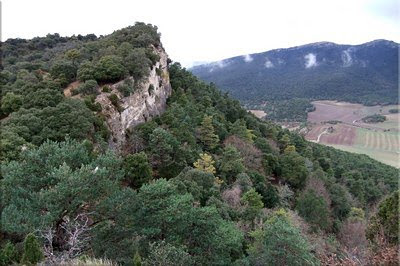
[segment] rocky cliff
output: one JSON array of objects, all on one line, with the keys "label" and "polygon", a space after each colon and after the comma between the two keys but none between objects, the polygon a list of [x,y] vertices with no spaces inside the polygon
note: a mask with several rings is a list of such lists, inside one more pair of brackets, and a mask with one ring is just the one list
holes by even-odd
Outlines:
[{"label": "rocky cliff", "polygon": [[[149,76],[142,81],[136,88],[133,93],[126,97],[117,89],[123,81],[110,85],[111,92],[102,92],[96,97],[96,101],[101,105],[103,115],[105,116],[107,125],[111,133],[109,140],[109,145],[115,152],[121,152],[126,143],[127,137],[127,131],[142,123],[148,121],[154,117],[163,113],[166,108],[166,102],[171,93],[171,86],[169,81],[168,62],[168,56],[162,47],[157,48],[153,47],[154,52],[158,55],[160,59],[156,64],[152,66]],[[114,94],[119,98],[118,107],[113,104],[108,96]],[[132,77],[128,77],[133,82],[135,82]]]}]

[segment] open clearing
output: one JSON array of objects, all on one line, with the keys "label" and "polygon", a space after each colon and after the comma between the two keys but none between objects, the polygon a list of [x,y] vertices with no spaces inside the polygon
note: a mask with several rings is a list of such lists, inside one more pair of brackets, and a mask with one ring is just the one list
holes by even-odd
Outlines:
[{"label": "open clearing", "polygon": [[65,97],[69,97],[78,98],[77,95],[73,96],[72,91],[76,89],[76,88],[80,86],[81,83],[79,81],[75,81],[71,83],[64,89],[63,93],[64,92]]},{"label": "open clearing", "polygon": [[267,114],[262,110],[247,110],[249,111],[255,115],[257,117],[261,119],[265,117]]},{"label": "open clearing", "polygon": [[[305,136],[307,140],[323,144],[347,151],[364,154],[384,163],[400,168],[400,139],[399,124],[400,114],[390,114],[388,110],[399,108],[399,105],[377,106],[364,106],[360,104],[354,104],[342,102],[328,101],[317,101],[313,103],[317,110],[308,114],[308,122],[309,126],[308,131]],[[386,116],[387,121],[380,123],[367,124],[360,121],[363,117],[374,114],[380,114]],[[326,123],[329,121],[336,121],[336,123]]]}]

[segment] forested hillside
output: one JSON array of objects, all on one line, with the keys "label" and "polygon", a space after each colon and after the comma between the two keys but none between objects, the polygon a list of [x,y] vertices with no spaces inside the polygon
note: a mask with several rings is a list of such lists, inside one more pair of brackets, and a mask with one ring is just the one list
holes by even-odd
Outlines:
[{"label": "forested hillside", "polygon": [[[172,91],[165,112],[127,130],[123,150],[114,150],[106,111],[94,101],[98,95],[106,94],[121,113],[127,108],[116,94],[108,92],[118,81],[134,78],[122,88],[125,95],[132,95],[155,68],[158,59],[151,48],[161,46],[156,27],[138,23],[133,26],[99,38],[93,35],[66,38],[55,35],[29,40],[9,40],[2,44],[4,68],[1,73],[1,184],[0,265],[48,263],[62,265],[79,262],[94,265],[335,265],[373,262],[396,263],[398,239],[398,173],[396,169],[373,160],[366,156],[343,152],[306,141],[300,136],[270,122],[261,121],[241,107],[239,103],[213,85],[201,81],[176,63],[167,66]],[[74,97],[64,95],[63,90],[76,81],[81,82]]]},{"label": "forested hillside", "polygon": [[[305,120],[306,116],[307,106],[311,100],[331,100],[346,101],[368,105],[385,104],[398,104],[398,43],[384,40],[377,40],[359,45],[341,45],[325,42],[311,44],[285,49],[278,49],[251,55],[229,58],[221,61],[194,67],[191,70],[195,75],[208,82],[213,82],[250,108],[260,108],[266,104],[266,111],[270,114],[270,118],[278,120],[286,119],[293,120]],[[297,109],[286,108],[286,104],[301,107],[301,112]]]}]

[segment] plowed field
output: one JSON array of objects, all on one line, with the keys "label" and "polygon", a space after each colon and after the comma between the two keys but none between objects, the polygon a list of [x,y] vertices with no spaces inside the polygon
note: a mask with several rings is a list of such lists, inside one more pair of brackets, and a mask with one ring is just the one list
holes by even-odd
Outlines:
[{"label": "plowed field", "polygon": [[[399,122],[400,114],[389,114],[388,110],[400,107],[394,105],[388,106],[364,106],[360,104],[355,104],[330,101],[317,101],[313,103],[317,110],[308,114],[309,130],[306,136],[308,140],[335,147],[347,151],[365,154],[379,161],[400,168],[399,156],[400,152],[400,143]],[[361,121],[362,118],[373,114],[380,114],[386,116],[387,120],[382,123],[366,124]],[[336,124],[332,122],[336,120]]]}]

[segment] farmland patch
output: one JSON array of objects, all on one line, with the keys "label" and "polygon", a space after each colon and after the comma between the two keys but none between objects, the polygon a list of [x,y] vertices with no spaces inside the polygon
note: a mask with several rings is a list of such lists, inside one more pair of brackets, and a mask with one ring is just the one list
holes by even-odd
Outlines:
[{"label": "farmland patch", "polygon": [[[355,104],[331,101],[317,101],[313,103],[317,110],[308,114],[308,130],[305,136],[307,140],[323,144],[347,151],[365,154],[377,160],[393,166],[400,167],[399,157],[400,151],[399,141],[400,137],[399,126],[400,113],[390,113],[389,110],[400,108],[396,105],[380,106],[364,106],[360,104]],[[364,117],[373,115],[378,114],[386,117],[386,121],[379,123],[365,123],[361,120]],[[336,120],[336,124],[331,122]]]}]

